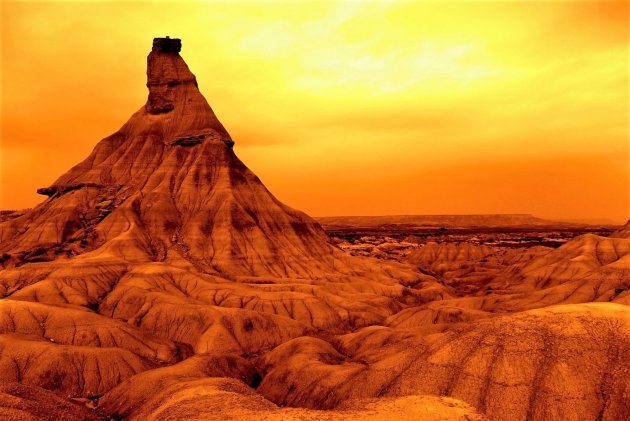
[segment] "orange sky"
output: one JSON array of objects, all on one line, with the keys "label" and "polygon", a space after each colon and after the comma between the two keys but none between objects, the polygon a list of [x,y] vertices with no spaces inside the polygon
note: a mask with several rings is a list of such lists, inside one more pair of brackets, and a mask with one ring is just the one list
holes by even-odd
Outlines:
[{"label": "orange sky", "polygon": [[202,91],[236,142],[235,151],[279,199],[312,215],[478,213],[526,213],[555,218],[603,218],[621,221],[628,218],[628,13],[627,2],[444,2],[234,2],[225,3],[103,2],[6,2],[2,2],[2,76],[1,209],[30,207],[45,198],[34,193],[88,155],[97,141],[117,130],[146,100],[146,58],[154,36],[182,37],[182,55],[195,75]]}]

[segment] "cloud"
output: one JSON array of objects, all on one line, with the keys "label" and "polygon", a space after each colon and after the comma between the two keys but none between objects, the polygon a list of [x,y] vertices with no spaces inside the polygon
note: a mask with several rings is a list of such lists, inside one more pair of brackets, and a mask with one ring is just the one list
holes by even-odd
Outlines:
[{"label": "cloud", "polygon": [[[591,217],[623,214],[617,199],[624,166],[606,168],[600,158],[607,153],[628,159],[628,27],[626,2],[336,2],[297,3],[253,2],[176,3],[146,2],[3,3],[3,204],[10,207],[30,206],[35,200],[31,192],[84,158],[98,140],[113,132],[146,101],[145,59],[153,36],[166,34],[183,38],[182,55],[197,76],[201,90],[236,141],[236,151],[281,198],[312,213],[340,214],[363,207],[361,213],[392,213],[480,211],[479,202],[499,211],[508,200],[510,209],[535,203],[538,214],[558,210],[560,196],[568,217],[589,211]],[[497,187],[509,179],[501,162],[510,162],[520,171],[514,192]],[[573,164],[576,155],[593,158],[598,164]],[[579,171],[598,179],[599,192]],[[466,191],[460,188],[464,180],[476,180]],[[603,200],[613,203],[608,210],[596,204]],[[552,174],[548,183],[541,174]],[[527,165],[513,161],[519,156]]]}]

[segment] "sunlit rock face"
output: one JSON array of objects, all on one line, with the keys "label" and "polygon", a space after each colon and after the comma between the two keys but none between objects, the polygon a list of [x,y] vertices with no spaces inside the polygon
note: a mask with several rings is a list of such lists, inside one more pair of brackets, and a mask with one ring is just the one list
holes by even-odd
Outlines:
[{"label": "sunlit rock face", "polygon": [[579,237],[559,248],[504,252],[485,246],[430,244],[409,255],[405,264],[350,256],[331,244],[325,232],[312,218],[279,202],[236,156],[232,139],[198,89],[197,81],[180,55],[181,40],[156,37],[147,61],[148,101],[115,133],[100,141],[89,156],[39,192],[48,198],[33,209],[0,215],[0,418],[129,419],[440,419],[622,419],[628,412],[628,370],[621,358],[630,351],[629,316],[625,275],[630,251],[627,238]]}]

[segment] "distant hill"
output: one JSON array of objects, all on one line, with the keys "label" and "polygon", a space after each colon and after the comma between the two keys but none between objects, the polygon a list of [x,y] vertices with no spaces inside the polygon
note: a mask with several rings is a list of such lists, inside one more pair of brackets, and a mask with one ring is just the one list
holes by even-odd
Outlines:
[{"label": "distant hill", "polygon": [[539,218],[529,214],[475,214],[471,215],[396,215],[374,216],[340,216],[320,217],[314,218],[325,227],[365,227],[394,226],[435,227],[445,227],[449,228],[460,227],[572,227],[586,226],[586,223],[556,221]]}]

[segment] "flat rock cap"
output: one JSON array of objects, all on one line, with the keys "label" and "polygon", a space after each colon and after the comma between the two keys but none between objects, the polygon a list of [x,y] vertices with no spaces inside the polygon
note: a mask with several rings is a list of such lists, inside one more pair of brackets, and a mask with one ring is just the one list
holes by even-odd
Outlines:
[{"label": "flat rock cap", "polygon": [[162,38],[153,38],[153,51],[157,51],[165,53],[179,53],[181,50],[181,39],[176,38],[172,38],[168,37]]}]

